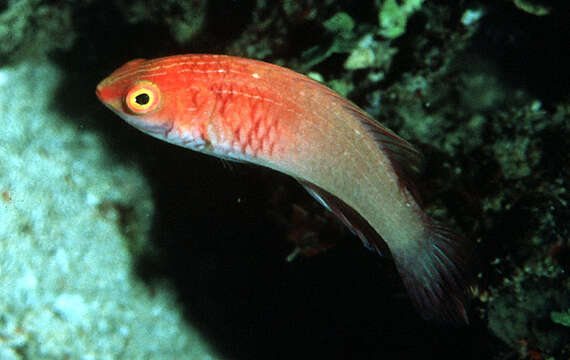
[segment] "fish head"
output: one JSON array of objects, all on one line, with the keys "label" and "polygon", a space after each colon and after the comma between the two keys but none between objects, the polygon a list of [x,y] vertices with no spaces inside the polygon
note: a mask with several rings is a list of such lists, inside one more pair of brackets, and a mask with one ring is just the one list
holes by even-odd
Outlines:
[{"label": "fish head", "polygon": [[146,61],[142,59],[137,59],[127,63],[115,71],[97,85],[96,94],[103,104],[127,122],[142,131],[156,137],[163,138],[172,127],[174,117],[166,110],[169,100],[164,91],[164,79],[158,78],[149,72],[141,71],[141,67]]},{"label": "fish head", "polygon": [[120,67],[97,85],[96,94],[103,104],[132,126],[152,136],[170,143],[197,151],[206,152],[210,151],[211,144],[206,135],[206,124],[211,118],[215,105],[215,98],[205,82],[195,77],[192,72],[184,68],[184,62],[178,56],[159,59],[149,60],[139,59],[133,60]]}]

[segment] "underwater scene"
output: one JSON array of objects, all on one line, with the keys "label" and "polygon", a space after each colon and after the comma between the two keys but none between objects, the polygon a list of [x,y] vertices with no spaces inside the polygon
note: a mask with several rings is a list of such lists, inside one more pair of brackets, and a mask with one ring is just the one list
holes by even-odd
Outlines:
[{"label": "underwater scene", "polygon": [[105,360],[110,359],[415,359],[570,360],[570,2],[547,0],[453,1],[433,0],[113,0],[7,0],[0,3],[0,360],[49,359]]}]

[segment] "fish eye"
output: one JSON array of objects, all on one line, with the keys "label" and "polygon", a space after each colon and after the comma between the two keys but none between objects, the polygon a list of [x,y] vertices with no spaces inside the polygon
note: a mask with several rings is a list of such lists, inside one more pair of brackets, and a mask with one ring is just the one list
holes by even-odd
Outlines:
[{"label": "fish eye", "polygon": [[125,97],[125,105],[130,112],[136,115],[147,114],[157,109],[160,103],[160,90],[154,83],[147,81],[142,81],[137,83],[129,89]]}]

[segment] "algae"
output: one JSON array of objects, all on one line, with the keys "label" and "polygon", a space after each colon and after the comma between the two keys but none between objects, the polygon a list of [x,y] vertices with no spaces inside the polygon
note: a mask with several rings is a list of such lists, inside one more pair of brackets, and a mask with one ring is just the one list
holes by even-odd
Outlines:
[{"label": "algae", "polygon": [[564,312],[558,312],[554,311],[550,313],[550,317],[552,321],[558,324],[568,327],[570,327],[570,308],[568,311]]},{"label": "algae", "polygon": [[406,30],[406,25],[409,17],[421,7],[423,0],[407,0],[403,1],[389,0],[377,0],[377,4],[379,5],[380,9],[378,16],[380,28],[379,33],[384,36],[390,39],[396,38],[404,34]]}]

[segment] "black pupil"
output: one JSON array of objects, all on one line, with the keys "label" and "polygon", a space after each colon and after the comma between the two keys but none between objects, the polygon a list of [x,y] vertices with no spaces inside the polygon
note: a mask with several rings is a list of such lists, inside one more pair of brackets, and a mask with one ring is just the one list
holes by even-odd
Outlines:
[{"label": "black pupil", "polygon": [[140,105],[147,105],[150,100],[150,98],[148,94],[144,93],[142,94],[140,94],[135,97],[135,102]]}]

